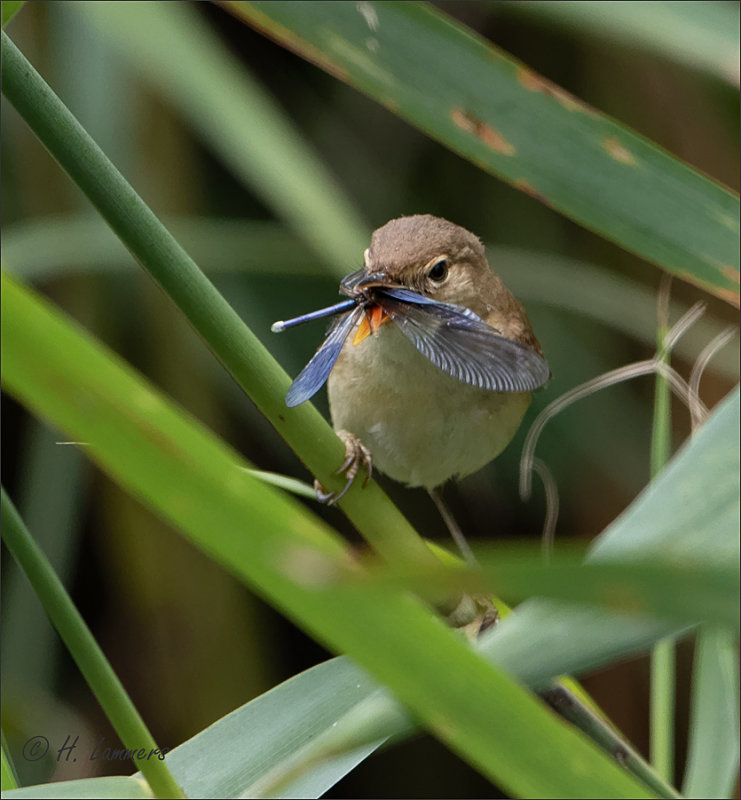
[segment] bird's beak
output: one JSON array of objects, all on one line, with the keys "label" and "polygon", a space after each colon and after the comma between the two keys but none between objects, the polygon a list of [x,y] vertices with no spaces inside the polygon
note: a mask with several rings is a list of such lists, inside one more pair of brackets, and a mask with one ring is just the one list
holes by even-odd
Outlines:
[{"label": "bird's beak", "polygon": [[363,274],[355,281],[353,287],[355,291],[357,291],[378,286],[383,287],[387,287],[396,285],[389,281],[388,275],[380,272],[374,272],[376,273]]},{"label": "bird's beak", "polygon": [[[351,296],[357,296],[367,289],[375,287],[386,287],[394,285],[389,280],[387,274],[379,272],[369,273],[362,269],[347,276],[342,282],[341,287],[343,291]],[[370,305],[366,307],[365,313],[353,339],[353,345],[357,345],[371,334],[375,334],[383,323],[387,322],[390,318],[379,305]]]},{"label": "bird's beak", "polygon": [[361,269],[346,276],[341,282],[340,286],[342,293],[352,296],[359,294],[365,289],[377,286],[384,287],[394,285],[389,281],[388,277],[385,273],[379,272],[368,273],[365,269]]}]

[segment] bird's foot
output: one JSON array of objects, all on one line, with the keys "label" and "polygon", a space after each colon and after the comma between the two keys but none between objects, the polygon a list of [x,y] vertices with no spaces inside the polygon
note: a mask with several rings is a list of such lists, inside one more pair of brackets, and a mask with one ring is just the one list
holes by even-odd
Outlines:
[{"label": "bird's foot", "polygon": [[318,501],[328,505],[333,505],[343,497],[354,481],[361,467],[365,470],[366,474],[363,484],[363,488],[368,483],[372,474],[372,458],[370,452],[355,435],[347,431],[341,430],[336,433],[345,445],[345,460],[335,474],[345,473],[346,479],[345,485],[339,493],[327,492],[318,480],[314,480],[314,487]]}]

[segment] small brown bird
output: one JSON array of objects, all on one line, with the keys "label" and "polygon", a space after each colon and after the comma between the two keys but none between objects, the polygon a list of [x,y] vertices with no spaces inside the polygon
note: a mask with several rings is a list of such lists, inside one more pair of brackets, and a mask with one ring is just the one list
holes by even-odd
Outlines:
[{"label": "small brown bird", "polygon": [[449,479],[473,473],[495,458],[514,437],[530,401],[530,393],[547,382],[550,371],[523,307],[490,268],[481,241],[466,229],[430,214],[396,218],[374,232],[364,256],[364,268],[346,277],[339,288],[351,298],[330,308],[272,326],[277,332],[310,319],[345,312],[330,328],[323,344],[290,388],[286,401],[291,407],[307,400],[327,381],[333,427],[346,444],[348,485],[332,502],[344,494],[361,464],[372,465],[399,482],[432,490]]}]

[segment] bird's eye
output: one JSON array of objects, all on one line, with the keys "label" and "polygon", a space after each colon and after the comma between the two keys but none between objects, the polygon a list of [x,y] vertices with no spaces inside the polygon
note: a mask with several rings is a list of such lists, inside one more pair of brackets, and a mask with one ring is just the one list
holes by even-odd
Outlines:
[{"label": "bird's eye", "polygon": [[448,272],[448,259],[444,257],[438,259],[427,273],[430,279],[435,282],[441,282],[447,278]]}]

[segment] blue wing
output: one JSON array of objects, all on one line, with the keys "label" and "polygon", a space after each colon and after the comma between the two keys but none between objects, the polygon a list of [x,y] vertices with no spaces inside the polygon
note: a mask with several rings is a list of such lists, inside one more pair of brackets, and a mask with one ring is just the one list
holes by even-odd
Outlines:
[{"label": "blue wing", "polygon": [[340,317],[331,325],[323,342],[317,350],[315,354],[290,386],[286,396],[286,406],[293,407],[299,405],[312,397],[322,386],[326,381],[339,355],[345,340],[364,311],[360,305],[356,308]]},{"label": "blue wing", "polygon": [[402,332],[426,358],[446,373],[463,382],[486,390],[516,392],[533,391],[546,383],[550,376],[550,371],[546,360],[533,349],[503,336],[469,309],[437,301],[409,290],[393,287],[385,287],[376,293],[379,302]]}]

